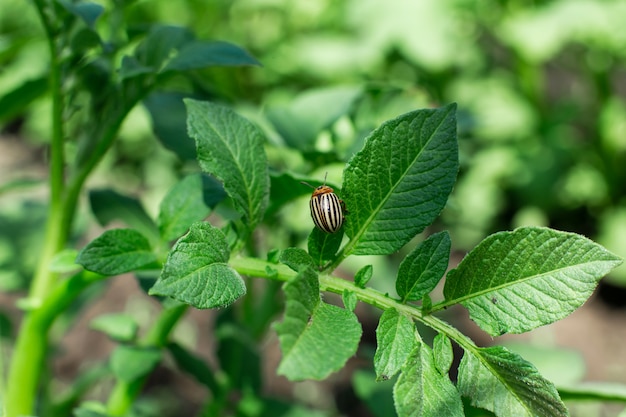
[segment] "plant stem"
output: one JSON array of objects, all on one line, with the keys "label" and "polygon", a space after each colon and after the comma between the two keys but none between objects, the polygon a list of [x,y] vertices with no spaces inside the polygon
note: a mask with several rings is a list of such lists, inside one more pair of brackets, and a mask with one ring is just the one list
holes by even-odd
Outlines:
[{"label": "plant stem", "polygon": [[[172,307],[164,309],[150,330],[138,344],[147,347],[157,347],[161,348],[167,344],[169,336],[175,325],[183,316],[189,307],[184,304],[178,304]],[[109,397],[107,408],[108,415],[113,416],[122,416],[126,414],[140,393],[149,375],[145,375],[133,381],[123,381],[118,379]]]},{"label": "plant stem", "polygon": [[56,276],[49,272],[49,264],[52,258],[66,244],[67,236],[61,227],[60,221],[63,216],[63,198],[65,182],[64,175],[65,162],[64,149],[64,132],[63,115],[65,102],[62,87],[63,79],[61,65],[59,61],[61,47],[57,45],[57,38],[52,24],[48,19],[45,3],[40,0],[36,0],[35,4],[42,24],[45,29],[50,60],[49,87],[52,97],[52,129],[50,149],[49,185],[50,189],[49,206],[43,250],[39,260],[37,269],[30,287],[30,297],[35,301],[39,301],[44,298],[54,283]]},{"label": "plant stem", "polygon": [[49,265],[53,257],[65,246],[69,233],[62,226],[63,208],[63,196],[65,188],[64,167],[65,169],[63,114],[65,104],[62,89],[62,67],[59,61],[61,46],[57,45],[57,37],[46,9],[48,5],[40,0],[35,0],[36,8],[45,31],[50,58],[49,88],[52,96],[52,129],[50,149],[50,171],[49,182],[50,192],[48,214],[42,252],[39,257],[37,268],[30,286],[29,294],[32,305],[42,308],[26,313],[18,334],[7,381],[7,391],[3,402],[6,408],[6,417],[32,414],[40,375],[47,347],[47,334],[54,317],[46,317],[45,312],[50,308],[49,299],[54,299],[58,301],[59,293],[55,292],[56,298],[49,297],[44,301],[56,283],[56,275],[49,270]]},{"label": "plant stem", "polygon": [[[320,290],[335,293],[341,295],[346,290],[355,293],[359,300],[383,310],[394,308],[403,314],[423,323],[435,330],[448,336],[465,349],[474,352],[478,349],[471,339],[455,328],[444,321],[429,314],[424,314],[419,307],[409,304],[405,304],[371,288],[360,288],[350,281],[329,275],[321,274],[319,278]],[[230,260],[229,264],[241,274],[283,281],[288,281],[297,276],[296,272],[283,265],[274,264],[254,258],[235,257]]]},{"label": "plant stem", "polygon": [[44,365],[45,354],[47,350],[49,330],[56,317],[69,306],[82,291],[92,283],[105,278],[99,275],[84,271],[74,276],[61,282],[53,289],[40,307],[28,313],[23,320],[13,354],[11,370],[9,374],[7,392],[4,401],[6,405],[5,417],[15,417],[33,414],[40,374]]}]

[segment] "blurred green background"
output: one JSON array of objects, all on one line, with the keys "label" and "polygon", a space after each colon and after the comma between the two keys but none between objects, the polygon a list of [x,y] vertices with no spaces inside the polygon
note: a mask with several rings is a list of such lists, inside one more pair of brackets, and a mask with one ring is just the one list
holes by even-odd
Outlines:
[{"label": "blurred green background", "polygon": [[[458,101],[462,171],[443,221],[451,230],[457,249],[468,250],[488,233],[521,225],[536,224],[582,233],[626,257],[626,54],[626,1],[443,1],[387,0],[333,1],[241,0],[237,1],[147,1],[125,2],[123,18],[137,27],[150,21],[191,27],[199,38],[228,40],[249,50],[264,67],[244,70],[220,69],[198,73],[195,85],[172,85],[171,90],[207,91],[228,101],[253,119],[261,118],[279,134],[275,140],[301,150],[304,135],[322,152],[325,128],[336,137],[361,136],[383,120],[418,107]],[[0,47],[0,95],[45,74],[47,62],[42,32],[31,5],[18,0],[2,0]],[[136,166],[161,165],[152,159],[150,121],[140,108],[128,122],[116,152],[136,165],[120,175],[138,174]],[[19,115],[2,113],[3,131],[18,134],[35,147],[47,139],[47,101],[44,96]],[[360,146],[334,142],[339,163]],[[626,265],[610,276],[609,280],[626,283]],[[323,107],[332,102],[337,106],[334,116],[323,120]],[[284,114],[301,119],[301,126],[287,125]],[[279,153],[280,163],[288,168],[298,163]],[[143,171],[137,181],[150,182],[155,173]]]},{"label": "blurred green background", "polygon": [[[154,22],[190,27],[199,38],[226,40],[245,48],[264,65],[258,68],[214,69],[199,71],[190,79],[175,79],[132,113],[110,158],[101,166],[89,186],[116,184],[120,192],[140,192],[146,207],[155,209],[161,196],[192,163],[182,152],[172,153],[154,141],[154,135],[167,136],[149,108],[162,106],[178,94],[193,94],[225,101],[268,131],[268,154],[275,169],[312,173],[321,179],[327,170],[332,181],[339,184],[341,167],[360,146],[365,135],[382,122],[410,110],[457,101],[461,168],[458,182],[437,227],[451,231],[454,250],[462,254],[492,232],[524,225],[543,225],[585,235],[626,258],[626,0],[499,1],[493,0],[353,0],[339,1],[321,0],[153,1],[124,1],[123,14],[101,18],[100,30],[106,34],[107,19],[123,18],[131,28]],[[0,97],[30,82],[33,97],[24,97],[23,108],[0,109],[1,144],[5,157],[0,156],[0,287],[10,290],[21,287],[33,261],[31,249],[38,244],[26,232],[44,217],[41,208],[32,202],[33,191],[45,175],[45,143],[49,136],[49,100],[39,92],[47,69],[45,41],[33,8],[22,0],[0,0]],[[605,298],[611,305],[626,306],[626,264],[604,279]],[[305,237],[310,225],[300,226],[302,207],[284,209],[280,220]],[[109,10],[112,3],[100,2]],[[23,231],[16,240],[15,230]],[[113,40],[120,34],[107,34]]]}]

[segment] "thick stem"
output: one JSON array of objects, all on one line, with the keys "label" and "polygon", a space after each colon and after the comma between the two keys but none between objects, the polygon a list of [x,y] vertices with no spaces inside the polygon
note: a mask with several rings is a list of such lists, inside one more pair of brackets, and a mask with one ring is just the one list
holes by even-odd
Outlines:
[{"label": "thick stem", "polygon": [[64,145],[64,127],[63,120],[64,104],[62,67],[59,61],[61,47],[57,43],[57,37],[46,13],[46,4],[40,0],[35,2],[43,26],[47,35],[48,50],[50,57],[49,87],[52,98],[52,126],[50,150],[49,184],[50,190],[50,202],[43,250],[39,260],[38,267],[30,287],[30,296],[35,302],[43,299],[55,282],[56,276],[49,272],[49,264],[53,256],[64,247],[68,237],[61,226],[61,219],[63,215],[63,197],[65,184],[64,171],[65,166]]},{"label": "thick stem", "polygon": [[8,380],[6,396],[4,400],[6,407],[5,417],[13,417],[33,415],[36,401],[40,375],[43,367],[48,344],[48,333],[56,317],[67,308],[84,289],[92,283],[105,277],[85,271],[60,283],[54,288],[41,306],[27,314],[22,323],[14,351]]},{"label": "thick stem", "polygon": [[34,1],[43,26],[46,31],[50,60],[49,86],[52,97],[52,129],[50,149],[50,174],[49,178],[50,198],[46,228],[42,252],[39,257],[36,271],[30,286],[29,297],[36,310],[26,313],[17,337],[7,381],[7,391],[3,402],[6,407],[5,417],[13,417],[32,414],[35,403],[39,380],[47,348],[47,337],[51,318],[44,315],[38,307],[42,305],[56,282],[56,275],[49,270],[49,265],[53,257],[64,247],[69,235],[62,226],[64,185],[65,187],[64,169],[65,165],[63,120],[64,100],[62,89],[62,70],[59,60],[61,47],[57,43],[57,38],[51,22],[48,17],[47,4],[40,0]]}]

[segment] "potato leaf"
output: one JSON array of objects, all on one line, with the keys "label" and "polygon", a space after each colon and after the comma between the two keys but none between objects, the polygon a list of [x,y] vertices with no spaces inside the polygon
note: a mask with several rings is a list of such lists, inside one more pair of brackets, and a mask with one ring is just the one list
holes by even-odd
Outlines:
[{"label": "potato leaf", "polygon": [[583,236],[539,227],[523,227],[510,232],[501,232],[490,236],[483,241],[464,258],[457,268],[448,273],[444,290],[446,304],[461,303],[469,310],[471,318],[484,330],[493,336],[509,333],[521,333],[562,319],[581,306],[593,292],[600,278],[622,262],[620,258]]}]

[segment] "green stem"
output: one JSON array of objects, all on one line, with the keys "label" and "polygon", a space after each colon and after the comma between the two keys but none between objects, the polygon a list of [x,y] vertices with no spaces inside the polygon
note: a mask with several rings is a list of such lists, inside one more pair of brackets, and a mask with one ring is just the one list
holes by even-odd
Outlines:
[{"label": "green stem", "polygon": [[12,365],[9,374],[7,392],[4,401],[6,405],[5,417],[15,417],[33,414],[40,374],[44,365],[44,361],[48,343],[48,333],[56,317],[67,308],[84,289],[92,283],[105,277],[85,271],[61,282],[53,289],[40,307],[28,313],[23,320],[13,354]]},{"label": "green stem", "polygon": [[30,298],[38,301],[43,299],[55,282],[56,276],[49,272],[49,264],[53,256],[64,247],[67,240],[67,235],[60,226],[63,210],[63,196],[65,184],[64,173],[65,164],[64,147],[64,132],[63,125],[64,97],[62,89],[63,79],[61,65],[59,61],[61,47],[56,44],[57,38],[51,22],[47,18],[45,2],[39,0],[35,1],[40,19],[47,35],[47,42],[50,59],[49,88],[52,96],[52,128],[50,150],[50,174],[49,178],[50,194],[50,202],[43,250],[39,260],[37,269],[30,287]]},{"label": "green stem", "polygon": [[[383,310],[393,308],[417,321],[421,322],[435,330],[448,336],[465,349],[477,353],[477,346],[466,336],[454,327],[442,320],[429,314],[424,314],[419,307],[409,304],[405,304],[371,288],[360,288],[350,281],[330,275],[321,274],[319,278],[320,290],[335,293],[341,295],[345,290],[353,292],[359,300]],[[298,274],[286,266],[274,264],[254,258],[235,257],[230,260],[229,264],[240,273],[245,275],[277,280],[287,282]]]},{"label": "green stem", "polygon": [[[174,327],[183,316],[189,307],[183,304],[179,304],[170,308],[164,309],[150,330],[138,344],[147,347],[157,347],[161,348],[167,344],[170,334]],[[147,379],[148,374],[133,381],[127,381],[117,380],[115,385],[109,397],[107,408],[108,415],[113,416],[122,416],[126,414],[140,393]]]},{"label": "green stem", "polygon": [[[64,247],[69,235],[61,225],[64,211],[63,198],[65,187],[64,169],[65,165],[64,146],[63,112],[65,103],[62,89],[63,75],[59,60],[61,47],[57,43],[57,36],[46,11],[47,5],[41,0],[35,0],[35,5],[46,34],[50,60],[49,86],[52,97],[52,128],[50,150],[50,174],[49,178],[50,198],[43,248],[38,260],[38,264],[29,291],[31,305],[43,307],[26,314],[21,325],[17,338],[7,381],[7,391],[3,402],[6,407],[6,417],[32,414],[39,379],[47,347],[47,333],[54,318],[45,315],[50,306],[48,295],[56,282],[57,276],[48,269],[53,256]],[[55,300],[60,297],[57,289]]]}]

